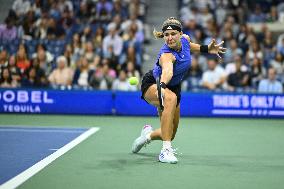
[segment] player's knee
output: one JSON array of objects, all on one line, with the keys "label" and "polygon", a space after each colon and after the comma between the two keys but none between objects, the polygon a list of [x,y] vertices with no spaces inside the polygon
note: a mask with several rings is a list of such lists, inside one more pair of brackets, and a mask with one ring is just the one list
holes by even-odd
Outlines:
[{"label": "player's knee", "polygon": [[170,91],[165,94],[165,99],[166,103],[170,104],[171,105],[175,105],[177,102],[177,98],[176,94]]}]

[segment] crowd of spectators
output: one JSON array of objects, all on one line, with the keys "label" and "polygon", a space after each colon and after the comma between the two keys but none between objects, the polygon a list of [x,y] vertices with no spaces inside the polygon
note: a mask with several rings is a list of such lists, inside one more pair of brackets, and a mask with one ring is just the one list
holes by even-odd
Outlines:
[{"label": "crowd of spectators", "polygon": [[147,6],[146,1],[140,0],[15,0],[6,18],[4,23],[0,24],[0,87],[5,87],[44,88],[51,87],[57,89],[72,89],[127,90],[138,91],[138,86],[130,86],[127,81],[128,78],[134,76],[140,78],[142,62],[143,44],[145,41],[144,29]]},{"label": "crowd of spectators", "polygon": [[[140,79],[142,74],[141,70],[142,64],[143,45],[147,39],[145,35],[145,30],[147,7],[151,6],[150,1],[144,0],[15,0],[4,23],[0,24],[0,87],[14,87],[37,88],[50,87],[58,89],[78,89],[123,90],[133,91],[138,90],[138,86],[130,86],[126,80],[134,75]],[[214,37],[218,42],[225,41],[224,45],[227,49],[222,61],[206,54],[192,54],[192,66],[182,84],[182,90],[201,91],[262,92],[283,93],[284,73],[284,31],[275,31],[266,25],[272,23],[284,24],[284,3],[279,0],[261,0],[257,1],[247,0],[179,0],[179,15],[184,27],[183,32],[189,35],[193,43],[208,44]],[[255,30],[254,24],[262,24],[260,32]]]},{"label": "crowd of spectators", "polygon": [[[179,0],[179,10],[180,18],[184,26],[183,32],[189,35],[193,42],[201,44],[209,44],[213,37],[219,42],[224,41],[224,46],[228,49],[221,61],[214,57],[203,55],[193,54],[192,59],[192,67],[189,72],[183,83],[183,90],[204,91],[224,91],[247,92],[256,92],[283,93],[284,73],[284,27],[281,31],[276,31],[267,26],[272,23],[280,25],[284,25],[284,2],[279,0],[261,0],[257,1],[245,0],[216,0],[212,1],[200,0]],[[261,30],[256,32],[255,25],[261,25]]]}]

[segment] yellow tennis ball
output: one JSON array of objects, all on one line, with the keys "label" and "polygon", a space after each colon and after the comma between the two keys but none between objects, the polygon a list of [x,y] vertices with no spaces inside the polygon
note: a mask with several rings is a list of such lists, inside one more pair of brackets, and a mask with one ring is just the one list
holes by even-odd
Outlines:
[{"label": "yellow tennis ball", "polygon": [[137,85],[139,82],[137,77],[130,77],[128,81],[129,81],[130,85]]}]

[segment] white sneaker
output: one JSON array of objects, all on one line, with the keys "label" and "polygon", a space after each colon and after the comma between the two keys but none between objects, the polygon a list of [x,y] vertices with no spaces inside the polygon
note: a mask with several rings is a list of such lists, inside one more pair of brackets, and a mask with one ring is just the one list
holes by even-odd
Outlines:
[{"label": "white sneaker", "polygon": [[159,157],[159,161],[163,163],[171,163],[173,164],[178,162],[177,158],[175,156],[175,150],[174,150],[171,148],[167,149],[162,149],[160,154]]},{"label": "white sneaker", "polygon": [[153,131],[153,129],[151,125],[145,125],[142,130],[141,133],[141,134],[134,142],[132,146],[132,152],[135,153],[139,152],[143,146],[150,143],[150,139],[149,141],[146,136],[148,136],[146,135]]}]

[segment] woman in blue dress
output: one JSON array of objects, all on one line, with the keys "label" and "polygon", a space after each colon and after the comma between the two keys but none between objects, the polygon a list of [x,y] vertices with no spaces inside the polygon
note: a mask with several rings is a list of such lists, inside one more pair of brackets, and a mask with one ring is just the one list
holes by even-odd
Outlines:
[{"label": "woman in blue dress", "polygon": [[[184,76],[190,67],[191,63],[191,57],[190,52],[197,52],[215,54],[220,58],[219,53],[225,53],[226,49],[222,47],[223,41],[219,44],[217,44],[214,38],[209,45],[201,45],[191,42],[189,36],[182,33],[182,25],[176,18],[171,17],[164,21],[161,32],[157,31],[153,32],[155,37],[164,39],[165,43],[161,48],[154,66],[155,67],[143,76],[141,87],[142,99],[158,108],[160,119],[160,128],[155,130],[154,131],[151,125],[145,125],[142,130],[140,135],[134,142],[132,146],[132,152],[135,153],[139,152],[141,148],[152,140],[163,140],[163,146],[159,157],[159,161],[165,163],[177,163],[178,161],[175,155],[175,151],[172,147],[171,142],[174,138],[178,127],[180,116],[181,83]],[[161,95],[163,98],[163,111],[161,108],[157,89],[158,84],[161,88]],[[156,82],[158,78],[159,83]]]}]

